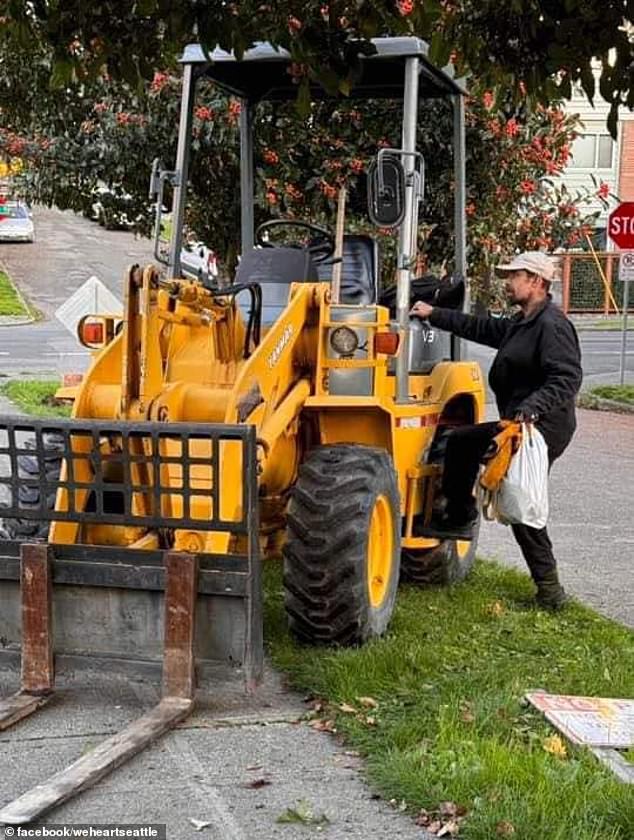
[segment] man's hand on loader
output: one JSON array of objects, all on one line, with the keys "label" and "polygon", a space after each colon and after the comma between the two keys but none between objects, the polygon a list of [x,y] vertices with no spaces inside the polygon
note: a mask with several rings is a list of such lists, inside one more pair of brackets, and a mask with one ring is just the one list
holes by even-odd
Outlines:
[{"label": "man's hand on loader", "polygon": [[418,300],[410,310],[410,315],[418,317],[424,320],[427,320],[433,309],[431,305],[423,302]]}]

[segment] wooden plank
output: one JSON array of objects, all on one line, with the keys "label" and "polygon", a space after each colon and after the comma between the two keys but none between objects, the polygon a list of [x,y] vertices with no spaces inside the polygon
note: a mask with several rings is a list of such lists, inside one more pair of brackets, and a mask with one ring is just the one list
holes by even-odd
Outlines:
[{"label": "wooden plank", "polygon": [[0,731],[4,731],[20,720],[30,715],[50,700],[53,694],[43,695],[34,695],[23,692],[18,692],[13,695],[0,701]]},{"label": "wooden plank", "polygon": [[623,782],[630,784],[634,784],[634,765],[627,761],[623,757],[618,751],[613,749],[596,747],[591,749],[592,753],[618,777]]},{"label": "wooden plank", "polygon": [[7,805],[0,812],[0,824],[19,825],[31,822],[91,786],[138,753],[178,723],[188,716],[193,706],[192,700],[171,697],[164,699],[149,712],[132,723],[122,731],[105,740],[88,754]]},{"label": "wooden plank", "polygon": [[34,694],[47,694],[53,690],[54,676],[52,625],[52,596],[50,550],[47,544],[23,544],[21,551],[21,575],[22,631],[22,648],[21,685],[22,691]]},{"label": "wooden plank", "polygon": [[198,563],[195,555],[183,552],[168,551],[165,556],[165,616],[163,670],[163,697],[193,698],[195,693],[195,673],[194,650],[195,614],[198,574]]}]

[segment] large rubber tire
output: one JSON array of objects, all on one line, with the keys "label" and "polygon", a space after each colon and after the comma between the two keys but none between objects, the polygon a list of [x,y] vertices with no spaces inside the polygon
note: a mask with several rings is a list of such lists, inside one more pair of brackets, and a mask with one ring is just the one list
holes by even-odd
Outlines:
[{"label": "large rubber tire", "polygon": [[305,643],[349,645],[360,644],[385,632],[391,618],[398,589],[400,558],[400,503],[396,475],[389,455],[383,450],[366,446],[342,444],[317,448],[311,451],[299,471],[298,479],[292,492],[287,519],[287,539],[283,550],[285,601],[290,630],[297,639]]},{"label": "large rubber tire", "polygon": [[479,526],[479,520],[473,541],[444,540],[438,547],[418,551],[403,549],[401,557],[401,580],[405,582],[420,586],[435,585],[450,585],[460,582],[466,578],[473,565],[476,555]]},{"label": "large rubber tire", "polygon": [[[1,518],[0,523],[0,540],[25,541],[47,541],[50,522],[44,521],[16,518]],[[44,467],[46,479],[50,481],[55,481],[59,478],[62,460],[63,442],[60,436],[54,434],[44,435]],[[18,472],[20,478],[39,478],[40,468],[37,456],[21,455],[18,459]],[[20,506],[40,509],[40,488],[21,485],[18,491]],[[46,500],[48,510],[54,509],[56,491],[51,489]],[[34,449],[36,444],[32,441],[25,441],[25,448]]]}]

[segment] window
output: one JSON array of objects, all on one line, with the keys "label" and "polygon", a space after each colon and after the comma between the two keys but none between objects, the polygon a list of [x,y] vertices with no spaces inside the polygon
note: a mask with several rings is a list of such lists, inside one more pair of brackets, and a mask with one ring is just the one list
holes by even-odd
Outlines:
[{"label": "window", "polygon": [[586,133],[581,135],[574,141],[571,152],[572,159],[569,165],[572,168],[595,169],[611,169],[613,165],[614,151],[614,142],[609,134],[599,133]]}]

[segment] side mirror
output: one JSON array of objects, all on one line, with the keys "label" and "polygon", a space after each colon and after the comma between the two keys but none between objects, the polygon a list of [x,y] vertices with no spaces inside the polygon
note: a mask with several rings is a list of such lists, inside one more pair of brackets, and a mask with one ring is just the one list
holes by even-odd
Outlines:
[{"label": "side mirror", "polygon": [[405,213],[405,174],[403,166],[400,160],[394,156],[381,154],[371,165],[368,174],[368,214],[372,223],[380,227],[396,227],[402,223]]}]

